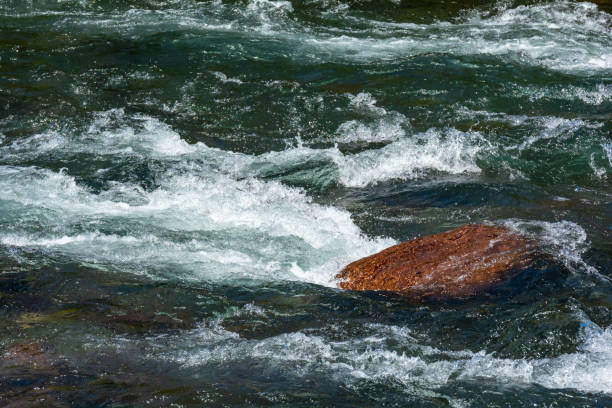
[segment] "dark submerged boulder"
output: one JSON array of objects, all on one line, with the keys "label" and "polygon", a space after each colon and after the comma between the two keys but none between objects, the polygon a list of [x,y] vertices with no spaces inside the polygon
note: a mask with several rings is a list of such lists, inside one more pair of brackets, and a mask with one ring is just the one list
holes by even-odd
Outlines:
[{"label": "dark submerged boulder", "polygon": [[537,243],[503,226],[479,225],[467,225],[455,230],[419,238],[396,245],[347,265],[337,276],[343,289],[391,291],[417,297],[452,298],[468,298],[509,279],[532,264],[539,255]]}]

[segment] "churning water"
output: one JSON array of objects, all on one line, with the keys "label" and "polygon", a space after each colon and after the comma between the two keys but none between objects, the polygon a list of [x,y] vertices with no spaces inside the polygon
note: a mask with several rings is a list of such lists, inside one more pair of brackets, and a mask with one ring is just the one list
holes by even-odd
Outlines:
[{"label": "churning water", "polygon": [[[0,5],[0,301],[0,352],[0,402],[72,406],[421,406],[425,407],[612,406],[612,17],[610,8],[582,2],[510,1],[464,5],[439,2],[304,0],[283,1],[113,0],[1,0]],[[334,276],[347,263],[401,241],[458,227],[471,222],[502,223],[540,240],[551,257],[494,292],[469,301],[422,304],[389,294],[347,292],[338,289]]]}]

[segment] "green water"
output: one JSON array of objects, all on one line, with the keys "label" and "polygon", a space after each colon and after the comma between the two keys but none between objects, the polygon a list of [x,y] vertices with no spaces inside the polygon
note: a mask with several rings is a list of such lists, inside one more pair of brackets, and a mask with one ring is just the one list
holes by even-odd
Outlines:
[{"label": "green water", "polygon": [[[612,405],[612,19],[610,8],[577,2],[306,1],[84,0],[0,1],[0,320],[0,405],[51,406],[233,406],[604,407]],[[475,299],[422,304],[394,294],[340,291],[333,276],[347,263],[403,240],[480,222],[503,224],[539,240],[550,256],[511,281]]]}]

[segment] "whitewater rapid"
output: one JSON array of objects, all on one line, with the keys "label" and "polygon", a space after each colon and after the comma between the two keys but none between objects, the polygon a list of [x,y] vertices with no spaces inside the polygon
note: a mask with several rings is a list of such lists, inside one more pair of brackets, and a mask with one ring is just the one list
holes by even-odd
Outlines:
[{"label": "whitewater rapid", "polygon": [[[395,392],[461,407],[477,405],[484,391],[501,395],[500,406],[532,392],[551,403],[565,393],[582,400],[612,396],[612,329],[609,325],[609,221],[612,150],[610,120],[612,57],[611,15],[592,3],[559,1],[525,4],[502,3],[446,15],[417,15],[391,1],[372,6],[335,1],[249,1],[136,0],[129,2],[67,0],[60,2],[1,4],[0,91],[0,260],[26,276],[9,285],[14,327],[41,343],[50,338],[60,355],[78,362],[104,355],[117,366],[90,365],[101,372],[155,368],[182,380],[227,386],[229,393],[268,397],[276,385],[283,390],[266,402],[283,403],[312,383],[379,401]],[[519,291],[510,285],[473,302],[418,305],[383,294],[341,292],[334,277],[348,263],[406,239],[451,229],[471,222],[503,224],[539,241],[551,264],[527,273]],[[14,332],[0,336],[0,346],[12,345]]]},{"label": "whitewater rapid", "polygon": [[[313,173],[322,172],[336,182],[352,188],[395,179],[414,179],[433,171],[450,174],[479,174],[478,153],[489,150],[527,149],[539,140],[564,137],[567,133],[588,125],[583,122],[545,118],[540,135],[512,147],[495,146],[478,132],[461,132],[455,129],[434,129],[409,137],[405,134],[383,147],[346,155],[336,147],[321,149],[299,146],[260,155],[251,155],[211,148],[202,143],[188,144],[166,123],[142,114],[129,115],[119,109],[97,113],[86,128],[63,132],[51,131],[0,146],[0,185],[4,210],[0,215],[7,228],[0,236],[0,242],[6,246],[37,249],[89,263],[129,269],[155,277],[214,281],[295,279],[335,287],[334,276],[345,264],[394,244],[394,239],[366,237],[354,223],[349,212],[341,208],[318,204],[302,189],[259,177],[312,163]],[[88,157],[90,175],[103,179],[100,191],[79,182],[63,168],[55,170],[17,164],[33,160],[72,160],[76,157]],[[575,232],[564,235],[542,229],[540,237],[549,236],[558,241],[554,249],[562,259],[581,259],[579,246],[587,240],[579,225],[565,222],[556,228],[568,231],[578,230],[579,242]],[[134,167],[144,166],[154,175],[155,185],[148,188],[128,180],[105,179],[106,174],[124,170],[106,165],[119,158]],[[349,96],[349,107],[365,100],[367,109],[376,109],[370,95]],[[340,126],[339,140],[352,136]],[[387,117],[389,112],[377,107],[377,116]],[[515,220],[509,224],[518,228],[528,224]],[[520,124],[531,119],[509,119]],[[163,274],[166,269],[173,269],[171,277]]]}]

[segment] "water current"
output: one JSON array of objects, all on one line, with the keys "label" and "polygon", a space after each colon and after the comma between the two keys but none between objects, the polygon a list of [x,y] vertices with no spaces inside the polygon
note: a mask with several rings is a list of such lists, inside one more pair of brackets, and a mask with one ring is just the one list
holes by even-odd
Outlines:
[{"label": "water current", "polygon": [[[39,406],[241,406],[332,407],[393,406],[438,407],[612,407],[612,7],[584,2],[555,1],[329,0],[0,0],[0,320],[0,405]],[[506,225],[540,241],[550,257],[499,288],[470,300],[423,302],[387,293],[342,291],[334,277],[345,264],[404,240],[482,222]]]}]

